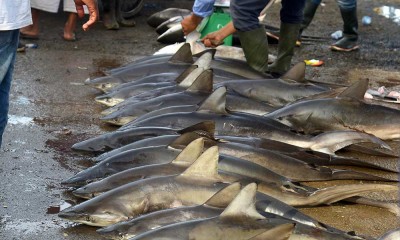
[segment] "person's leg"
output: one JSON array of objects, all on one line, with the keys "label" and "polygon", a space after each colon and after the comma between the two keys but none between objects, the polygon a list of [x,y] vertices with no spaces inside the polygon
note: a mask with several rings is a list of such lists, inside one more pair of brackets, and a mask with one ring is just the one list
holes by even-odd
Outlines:
[{"label": "person's leg", "polygon": [[338,0],[340,10],[343,21],[343,38],[338,41],[331,46],[331,50],[342,51],[351,51],[359,49],[358,42],[358,29],[357,8],[357,4],[356,0]]},{"label": "person's leg", "polygon": [[313,19],[314,16],[317,9],[321,2],[321,0],[306,0],[304,9],[303,14],[303,20],[301,24],[299,37],[300,35],[301,37],[302,32],[307,28]]},{"label": "person's leg", "polygon": [[294,54],[294,50],[300,29],[300,25],[303,19],[303,11],[305,3],[305,0],[282,0],[282,8],[280,12],[281,23],[280,32],[281,37],[279,41],[278,48],[278,52],[276,61],[269,66],[268,72],[275,77],[279,77],[285,73],[290,69],[291,61]]},{"label": "person's leg", "polygon": [[78,14],[70,12],[69,15],[64,27],[64,29],[63,38],[68,41],[72,41],[76,40],[75,36],[75,32]]},{"label": "person's leg", "polygon": [[[309,25],[313,19],[314,16],[322,0],[306,0],[305,3],[303,14],[303,21],[302,21],[300,29],[298,38],[298,42],[296,42],[296,45],[300,46],[301,44],[300,40],[302,33]],[[271,31],[267,32],[267,35],[277,40],[279,40],[280,36],[280,34],[279,30],[275,31]]]},{"label": "person's leg", "polygon": [[10,31],[0,31],[0,148],[1,146],[3,133],[7,123],[8,118],[9,100],[9,95],[14,67],[16,53],[19,37],[19,30],[12,30]]},{"label": "person's leg", "polygon": [[39,19],[40,11],[36,9],[32,8],[31,7],[32,21],[33,24],[28,26],[21,29],[21,37],[32,38],[37,38],[39,34]]},{"label": "person's leg", "polygon": [[264,72],[268,69],[268,42],[264,27],[260,26],[258,17],[260,13],[269,1],[270,0],[233,0],[230,4],[230,8],[233,24],[238,33],[243,50],[248,64],[257,71]]}]

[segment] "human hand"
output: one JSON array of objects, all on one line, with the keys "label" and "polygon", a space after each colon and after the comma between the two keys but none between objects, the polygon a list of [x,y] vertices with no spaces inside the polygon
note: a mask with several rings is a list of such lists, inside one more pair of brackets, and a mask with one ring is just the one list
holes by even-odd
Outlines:
[{"label": "human hand", "polygon": [[182,28],[182,32],[183,30],[184,35],[188,35],[190,33],[195,30],[202,20],[202,18],[193,14],[190,15],[185,17],[181,22]]},{"label": "human hand", "polygon": [[89,13],[89,20],[85,23],[84,23],[82,27],[84,31],[86,31],[97,21],[98,17],[98,11],[97,0],[74,0],[75,2],[77,13],[80,18],[84,17],[84,15],[85,15],[83,6],[86,5],[88,9]]},{"label": "human hand", "polygon": [[206,47],[212,47],[214,48],[218,46],[223,44],[224,43],[224,39],[223,35],[221,35],[220,31],[216,31],[208,34],[204,37],[201,40]]}]

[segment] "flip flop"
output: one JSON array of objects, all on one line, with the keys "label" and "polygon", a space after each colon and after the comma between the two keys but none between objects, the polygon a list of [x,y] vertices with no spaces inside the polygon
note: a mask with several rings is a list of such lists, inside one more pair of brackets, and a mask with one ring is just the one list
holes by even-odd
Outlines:
[{"label": "flip flop", "polygon": [[31,39],[35,40],[39,39],[39,36],[37,35],[31,35],[20,32],[20,37],[24,39],[29,39],[33,40]]}]

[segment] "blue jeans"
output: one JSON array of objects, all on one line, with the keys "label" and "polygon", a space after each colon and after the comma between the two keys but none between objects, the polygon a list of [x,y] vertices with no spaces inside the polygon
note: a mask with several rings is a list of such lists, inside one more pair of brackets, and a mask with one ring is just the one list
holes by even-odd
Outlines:
[{"label": "blue jeans", "polygon": [[[258,16],[269,1],[270,0],[231,0],[230,10],[234,26],[238,31],[250,31],[260,27],[259,22]],[[305,3],[305,0],[282,0],[282,7],[280,13],[280,18],[281,22],[285,23],[296,24],[301,23],[303,19],[303,11]]]},{"label": "blue jeans", "polygon": [[9,100],[9,96],[15,60],[16,54],[19,38],[19,29],[15,30],[5,31],[0,31],[0,148],[2,141],[2,136],[6,126],[8,118]]},{"label": "blue jeans", "polygon": [[[357,0],[337,0],[338,4],[340,8],[346,10],[350,10],[355,8],[357,4]],[[312,2],[316,4],[319,4],[323,1],[321,0],[312,0]]]}]

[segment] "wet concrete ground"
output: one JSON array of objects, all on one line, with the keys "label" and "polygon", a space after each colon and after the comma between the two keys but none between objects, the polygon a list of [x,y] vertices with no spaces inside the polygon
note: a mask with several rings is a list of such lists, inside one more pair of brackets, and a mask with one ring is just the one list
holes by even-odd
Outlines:
[{"label": "wet concrete ground", "polygon": [[[77,142],[113,129],[99,121],[100,111],[105,108],[95,103],[93,99],[100,92],[82,85],[85,78],[97,76],[100,70],[112,68],[153,53],[164,45],[155,41],[157,34],[146,23],[146,18],[152,13],[167,7],[190,7],[192,1],[147,1],[141,15],[136,18],[137,26],[133,28],[122,28],[118,31],[106,31],[100,23],[88,32],[77,31],[78,42],[65,42],[61,38],[63,24],[66,19],[66,14],[42,14],[40,19],[41,29],[40,40],[33,41],[40,46],[36,49],[27,49],[26,53],[18,53],[11,98],[10,121],[4,136],[3,148],[0,152],[0,239],[97,239],[102,238],[95,233],[95,228],[70,223],[58,218],[56,214],[58,206],[66,206],[65,199],[74,200],[60,182],[90,165],[88,160],[92,157],[71,151],[70,146]],[[400,1],[359,1],[359,19],[365,15],[372,16],[372,25],[364,26],[360,23],[360,51],[352,53],[332,53],[328,48],[332,40],[328,39],[332,32],[341,29],[342,22],[335,1],[327,0],[324,7],[320,7],[310,28],[305,31],[306,35],[323,37],[327,39],[302,46],[296,50],[294,62],[313,58],[322,60],[326,63],[320,68],[307,68],[307,78],[325,82],[348,83],[363,78],[370,78],[372,89],[383,85],[393,90],[400,90],[399,54],[400,50],[400,25],[392,20],[376,14],[372,8],[388,5],[400,9]],[[301,209],[306,213],[328,224],[347,231],[353,230],[357,233],[376,237],[391,229],[399,227],[399,222],[397,217],[383,209],[358,205],[348,205],[336,204],[333,206]],[[373,198],[393,202],[398,198],[398,193],[370,194]],[[270,11],[269,19],[272,25],[278,26],[278,15],[279,6],[274,6]],[[396,152],[400,153],[398,142],[389,142]],[[314,186],[327,186],[341,182],[334,182],[314,184]],[[388,161],[395,165],[398,159],[378,160]],[[271,46],[271,52],[276,54],[276,46]]]}]

